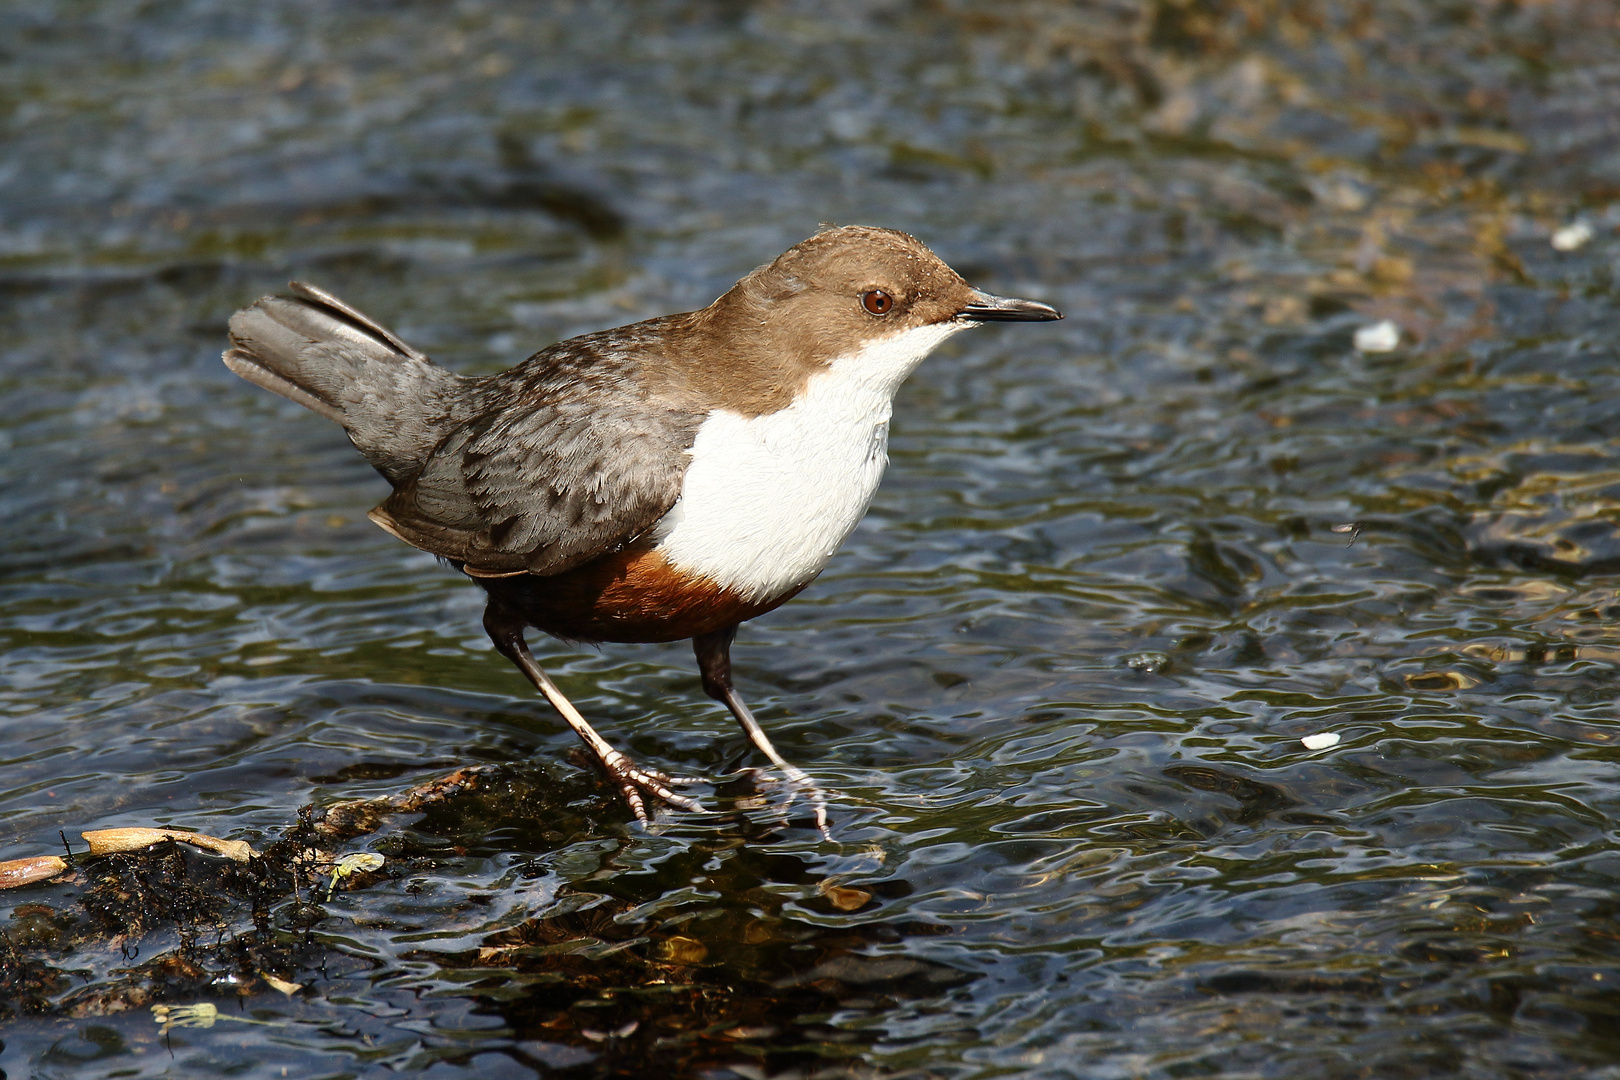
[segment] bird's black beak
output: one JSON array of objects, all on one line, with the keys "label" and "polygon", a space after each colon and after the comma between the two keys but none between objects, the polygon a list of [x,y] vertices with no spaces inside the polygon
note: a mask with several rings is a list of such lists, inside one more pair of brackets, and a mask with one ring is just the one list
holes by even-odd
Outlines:
[{"label": "bird's black beak", "polygon": [[973,322],[1008,321],[1050,321],[1063,319],[1063,315],[1052,306],[1033,300],[1000,297],[976,291],[975,298],[958,313],[957,319]]}]

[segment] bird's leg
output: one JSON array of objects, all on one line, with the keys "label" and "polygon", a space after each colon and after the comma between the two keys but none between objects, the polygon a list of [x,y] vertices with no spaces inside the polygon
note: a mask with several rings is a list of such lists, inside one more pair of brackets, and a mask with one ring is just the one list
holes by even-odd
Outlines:
[{"label": "bird's leg", "polygon": [[644,824],[651,824],[642,796],[643,791],[664,802],[684,810],[701,812],[705,809],[695,800],[673,793],[670,784],[684,782],[638,766],[599,735],[533,659],[523,635],[523,623],[491,603],[485,609],[484,626],[498,651],[515,665],[540,691],[597,758],[611,779],[616,782],[635,815]]},{"label": "bird's leg", "polygon": [[780,756],[732,684],[729,650],[738,628],[733,626],[727,629],[692,638],[705,693],[725,705],[739,723],[750,740],[793,784],[806,790],[815,811],[817,827],[825,838],[831,839],[824,795],[809,775]]}]

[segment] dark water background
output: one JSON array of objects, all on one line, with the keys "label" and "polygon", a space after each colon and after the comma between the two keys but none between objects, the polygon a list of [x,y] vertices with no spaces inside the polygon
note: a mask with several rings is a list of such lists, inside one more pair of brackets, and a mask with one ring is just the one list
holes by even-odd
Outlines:
[{"label": "dark water background", "polygon": [[[9,1077],[466,1075],[1290,1077],[1620,1077],[1620,717],[1620,321],[1620,19],[1604,0],[1150,0],[1083,3],[132,3],[11,0],[0,29],[0,859],[52,852],[86,828],[167,824],[272,845],[306,805],[394,795],[464,764],[502,764],[488,790],[347,841],[389,863],[349,892],[313,888],[114,932],[88,904],[105,859],[61,882],[0,894],[0,1067]],[[959,336],[919,371],[897,400],[890,473],[869,517],[815,586],[740,635],[739,681],[783,751],[832,791],[836,844],[772,815],[782,793],[736,778],[703,795],[727,817],[671,816],[649,833],[571,752],[575,739],[484,639],[477,590],[364,520],[386,487],[326,422],[231,377],[217,361],[230,312],[293,277],[320,283],[459,371],[494,371],[561,337],[700,305],[824,221],[910,229],[980,286],[1061,305],[1068,321]],[[728,716],[702,696],[685,645],[579,649],[538,641],[539,658],[608,736],[670,771],[723,773],[744,747]],[[120,863],[120,873],[213,874],[208,858],[172,852]],[[222,1019],[161,1034],[149,1005],[203,1003]],[[1387,317],[1405,332],[1395,352],[1357,353],[1353,331]],[[1560,253],[1549,235],[1580,220],[1592,242]],[[1344,741],[1312,752],[1299,739],[1326,730]],[[259,971],[305,986],[285,997]]]}]

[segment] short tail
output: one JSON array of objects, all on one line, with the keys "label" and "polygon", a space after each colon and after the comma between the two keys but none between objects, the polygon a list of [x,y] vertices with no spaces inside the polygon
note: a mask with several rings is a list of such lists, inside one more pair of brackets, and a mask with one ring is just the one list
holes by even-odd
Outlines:
[{"label": "short tail", "polygon": [[231,346],[223,355],[224,364],[240,377],[283,396],[343,426],[360,452],[395,486],[414,475],[462,410],[470,382],[439,366],[363,314],[322,290],[300,282],[290,283],[294,297],[265,297],[234,315],[229,323]]}]

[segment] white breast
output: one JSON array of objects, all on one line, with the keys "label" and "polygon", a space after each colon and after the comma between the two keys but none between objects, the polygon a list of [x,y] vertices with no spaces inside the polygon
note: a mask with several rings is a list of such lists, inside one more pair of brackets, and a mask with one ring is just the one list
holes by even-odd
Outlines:
[{"label": "white breast", "polygon": [[893,396],[906,377],[936,345],[967,324],[945,324],[911,330],[872,344],[815,374],[791,405],[774,413],[751,418],[726,410],[713,411],[698,430],[678,503],[657,525],[658,550],[679,570],[708,578],[750,600],[771,599],[814,579],[865,513],[887,465],[887,436]]}]

